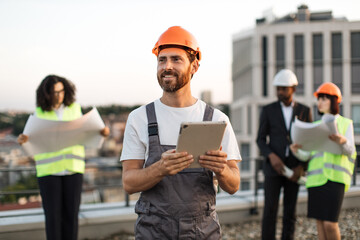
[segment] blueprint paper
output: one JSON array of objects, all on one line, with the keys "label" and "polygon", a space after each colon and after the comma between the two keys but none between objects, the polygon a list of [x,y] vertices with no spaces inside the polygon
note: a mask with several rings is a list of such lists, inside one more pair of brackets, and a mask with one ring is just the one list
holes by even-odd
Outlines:
[{"label": "blueprint paper", "polygon": [[[294,173],[293,170],[288,168],[289,167],[284,166],[284,168],[283,175],[289,179],[293,176]],[[297,182],[300,185],[305,185],[306,183],[306,177],[304,176],[300,176],[300,177]]]},{"label": "blueprint paper", "polygon": [[33,115],[30,116],[26,123],[23,134],[27,135],[29,138],[27,142],[22,145],[27,153],[31,155],[48,152],[58,151],[64,148],[75,145],[83,145],[89,148],[99,148],[102,146],[104,139],[100,134],[100,130],[106,127],[95,107],[92,110],[78,119],[71,121],[56,121],[41,119]]},{"label": "blueprint paper", "polygon": [[291,135],[293,143],[302,144],[302,150],[311,151],[315,150],[329,152],[335,154],[342,154],[342,149],[340,145],[329,139],[329,135],[338,133],[337,129],[336,124],[335,116],[330,114],[324,114],[320,122],[314,123],[303,122],[295,118],[295,122],[292,124]]}]

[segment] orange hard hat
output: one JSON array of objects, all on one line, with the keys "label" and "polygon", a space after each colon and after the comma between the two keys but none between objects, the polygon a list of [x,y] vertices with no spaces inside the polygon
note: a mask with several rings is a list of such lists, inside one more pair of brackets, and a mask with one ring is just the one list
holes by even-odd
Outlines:
[{"label": "orange hard hat", "polygon": [[185,47],[193,51],[193,53],[197,58],[200,62],[201,56],[201,52],[198,44],[195,38],[191,33],[179,26],[173,26],[168,29],[160,36],[153,49],[152,48],[152,53],[154,53],[157,57],[159,53],[161,46],[172,45]]},{"label": "orange hard hat", "polygon": [[318,97],[318,94],[325,94],[335,96],[337,96],[337,102],[340,103],[342,99],[341,91],[340,90],[334,83],[330,82],[326,82],[319,86],[315,93],[314,94],[315,97]]}]

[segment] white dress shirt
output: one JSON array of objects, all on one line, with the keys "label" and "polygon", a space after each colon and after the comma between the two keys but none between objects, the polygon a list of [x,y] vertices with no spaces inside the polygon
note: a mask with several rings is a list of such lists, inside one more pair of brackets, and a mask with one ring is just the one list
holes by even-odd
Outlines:
[{"label": "white dress shirt", "polygon": [[[285,125],[287,130],[290,131],[290,129],[291,121],[293,113],[294,102],[290,102],[292,103],[288,106],[284,106],[286,105],[282,102],[280,102],[282,111],[284,118]],[[287,146],[285,154],[286,157],[290,156],[289,155],[289,146]]]}]

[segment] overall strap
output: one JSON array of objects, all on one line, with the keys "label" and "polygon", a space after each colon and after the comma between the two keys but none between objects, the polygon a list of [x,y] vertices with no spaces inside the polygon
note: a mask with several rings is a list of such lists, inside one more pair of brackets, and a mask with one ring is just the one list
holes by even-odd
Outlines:
[{"label": "overall strap", "polygon": [[214,108],[207,104],[206,103],[205,113],[204,111],[203,121],[212,121],[213,116]]},{"label": "overall strap", "polygon": [[[146,106],[146,110],[148,122],[148,130],[149,142],[150,144],[155,143],[160,144],[159,136],[158,131],[158,125],[155,110],[154,102],[152,102],[147,105]],[[213,116],[214,108],[207,104],[205,110],[203,118],[203,121],[212,121]]]},{"label": "overall strap", "polygon": [[152,102],[147,105],[146,106],[146,110],[148,122],[148,128],[149,144],[157,143],[160,144],[158,132],[158,127],[157,118],[156,118],[154,102]]}]

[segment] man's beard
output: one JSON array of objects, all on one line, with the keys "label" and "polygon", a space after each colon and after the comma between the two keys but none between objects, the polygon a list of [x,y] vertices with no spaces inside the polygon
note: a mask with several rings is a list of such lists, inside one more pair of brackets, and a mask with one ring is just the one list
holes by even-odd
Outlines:
[{"label": "man's beard", "polygon": [[[187,71],[183,74],[179,74],[179,73],[172,70],[168,70],[170,71],[165,71],[160,74],[158,74],[157,79],[158,77],[158,82],[162,89],[166,92],[175,92],[184,87],[190,80],[190,76],[189,72],[190,70]],[[167,76],[165,75],[172,75],[176,78],[176,82],[174,83],[166,83],[163,81],[163,77]]]},{"label": "man's beard", "polygon": [[279,101],[284,102],[288,102],[290,100],[291,96],[277,95],[279,96],[277,96]]}]

